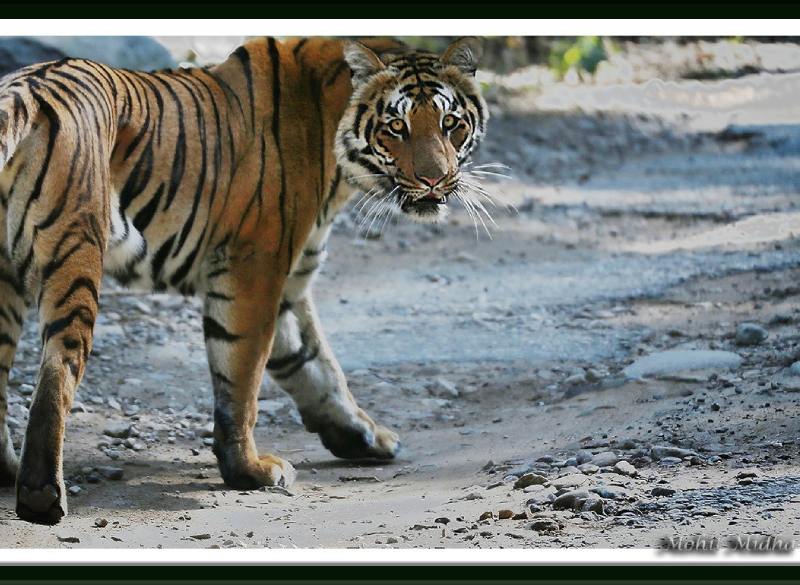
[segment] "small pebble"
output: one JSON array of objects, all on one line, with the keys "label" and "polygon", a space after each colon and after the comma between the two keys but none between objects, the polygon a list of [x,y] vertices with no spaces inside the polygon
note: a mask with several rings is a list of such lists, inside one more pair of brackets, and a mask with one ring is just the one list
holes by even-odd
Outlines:
[{"label": "small pebble", "polygon": [[769,333],[763,327],[755,323],[741,323],[737,328],[735,338],[736,344],[740,346],[752,346],[757,345],[767,339]]}]

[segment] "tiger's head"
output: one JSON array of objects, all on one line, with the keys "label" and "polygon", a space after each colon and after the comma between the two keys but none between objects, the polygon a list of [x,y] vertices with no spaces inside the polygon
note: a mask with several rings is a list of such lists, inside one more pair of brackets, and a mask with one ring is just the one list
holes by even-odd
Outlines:
[{"label": "tiger's head", "polygon": [[450,45],[441,56],[425,52],[376,53],[361,43],[348,42],[343,54],[352,72],[353,95],[337,130],[336,153],[338,161],[350,181],[365,193],[360,206],[375,215],[399,211],[419,221],[438,221],[446,215],[448,199],[458,198],[468,208],[482,204],[476,198],[479,187],[464,178],[464,169],[470,155],[484,134],[489,112],[475,80],[478,46],[476,39],[461,39]]}]

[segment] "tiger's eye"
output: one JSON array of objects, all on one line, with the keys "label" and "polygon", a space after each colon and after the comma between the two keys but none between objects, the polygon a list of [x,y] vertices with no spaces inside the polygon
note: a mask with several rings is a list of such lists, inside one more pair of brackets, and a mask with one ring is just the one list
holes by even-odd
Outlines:
[{"label": "tiger's eye", "polygon": [[451,114],[447,114],[443,119],[442,123],[444,129],[449,130],[453,129],[458,123],[458,118]]},{"label": "tiger's eye", "polygon": [[404,132],[405,126],[405,122],[400,119],[394,119],[389,122],[389,128],[394,132],[400,134]]}]

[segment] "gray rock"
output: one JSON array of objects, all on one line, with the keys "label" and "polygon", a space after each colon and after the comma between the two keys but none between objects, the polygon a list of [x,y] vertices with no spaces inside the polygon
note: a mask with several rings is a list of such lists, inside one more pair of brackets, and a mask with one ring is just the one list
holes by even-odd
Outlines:
[{"label": "gray rock", "polygon": [[617,444],[619,449],[631,450],[637,448],[637,441],[632,438],[627,437],[619,440]]},{"label": "gray rock", "polygon": [[627,498],[629,493],[624,488],[617,486],[597,486],[590,489],[590,491],[598,495],[603,498],[615,500]]},{"label": "gray rock", "polygon": [[639,474],[634,466],[628,462],[623,460],[618,462],[614,467],[614,469],[616,472],[626,476],[634,477]]},{"label": "gray rock", "polygon": [[591,368],[586,370],[585,375],[587,382],[592,383],[599,382],[602,378],[601,374],[595,370]]},{"label": "gray rock", "polygon": [[675,457],[664,457],[659,460],[659,464],[663,466],[671,466],[678,465],[682,463],[682,459]]},{"label": "gray rock", "polygon": [[650,454],[654,460],[660,460],[669,457],[681,459],[685,457],[697,456],[696,452],[691,450],[667,445],[660,445],[651,447]]},{"label": "gray rock", "polygon": [[59,60],[65,57],[64,53],[53,47],[29,37],[9,37],[0,39],[0,77],[17,69],[30,65],[43,62]]},{"label": "gray rock", "polygon": [[737,328],[735,338],[736,344],[740,346],[750,346],[757,345],[767,339],[769,333],[763,327],[755,323],[741,323]]},{"label": "gray rock", "polygon": [[639,379],[644,377],[671,374],[684,371],[713,369],[717,370],[726,369],[735,369],[741,366],[742,358],[736,353],[718,350],[670,350],[666,351],[653,353],[637,360],[623,370],[623,374],[629,379]]},{"label": "gray rock", "polygon": [[547,482],[547,478],[541,475],[533,473],[526,473],[526,474],[518,478],[514,484],[514,489],[523,489],[532,485],[539,485],[543,484]]},{"label": "gray rock", "polygon": [[582,464],[587,463],[591,461],[593,456],[589,451],[585,450],[581,450],[576,453],[576,459],[578,464]]},{"label": "gray rock", "polygon": [[595,497],[589,496],[584,502],[581,508],[582,512],[594,512],[598,514],[604,514],[604,503],[602,497]]},{"label": "gray rock", "polygon": [[104,434],[111,437],[124,439],[130,436],[132,428],[132,424],[126,421],[120,421],[109,423],[104,430]]},{"label": "gray rock", "polygon": [[101,474],[105,478],[109,480],[116,481],[122,480],[124,475],[124,471],[122,468],[107,466],[102,467],[98,467],[97,472]]},{"label": "gray rock", "polygon": [[651,491],[651,495],[659,497],[662,496],[671,496],[675,494],[676,490],[667,487],[661,486],[655,486]]},{"label": "gray rock", "polygon": [[578,385],[585,384],[587,381],[585,375],[582,373],[577,373],[572,375],[565,379],[564,383],[567,385]]},{"label": "gray rock", "polygon": [[67,490],[70,495],[75,496],[76,496],[81,493],[82,489],[80,486],[76,485],[72,485]]},{"label": "gray rock", "polygon": [[580,510],[585,502],[590,496],[589,491],[579,489],[569,491],[556,498],[553,502],[553,509],[556,510],[564,509],[569,510]]},{"label": "gray rock", "polygon": [[599,467],[607,467],[615,465],[619,460],[619,456],[615,453],[611,451],[605,451],[595,455],[590,462]]},{"label": "gray rock", "polygon": [[115,67],[139,70],[152,70],[176,67],[176,63],[167,49],[152,38],[143,36],[131,37],[120,36],[106,37],[77,37],[73,36],[53,37],[34,37],[35,40],[50,48],[55,49],[68,56],[93,60]]},{"label": "gray rock", "polygon": [[459,396],[459,392],[454,383],[449,380],[439,377],[432,384],[428,386],[428,391],[434,396],[445,398],[456,398]]},{"label": "gray rock", "polygon": [[537,492],[532,495],[526,502],[527,506],[535,505],[539,505],[551,502],[555,499],[555,488],[551,487],[543,488]]},{"label": "gray rock", "polygon": [[529,526],[530,529],[539,532],[548,533],[557,532],[561,529],[557,519],[543,517],[534,519]]},{"label": "gray rock", "polygon": [[797,361],[792,364],[788,369],[790,375],[795,376],[800,376],[800,361]]},{"label": "gray rock", "polygon": [[551,480],[551,484],[557,489],[572,488],[587,484],[590,480],[586,475],[579,473],[577,474],[571,474]]},{"label": "gray rock", "polygon": [[586,463],[579,465],[577,469],[582,473],[588,475],[592,475],[598,472],[600,468],[596,465],[592,463]]}]

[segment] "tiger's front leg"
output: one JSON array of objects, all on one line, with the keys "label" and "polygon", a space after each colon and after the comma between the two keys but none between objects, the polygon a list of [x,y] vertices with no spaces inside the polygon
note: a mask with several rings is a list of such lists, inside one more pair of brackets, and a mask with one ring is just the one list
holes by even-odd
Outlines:
[{"label": "tiger's front leg", "polygon": [[300,299],[290,303],[286,301],[282,304],[272,353],[267,365],[271,377],[295,400],[306,428],[310,431],[318,433],[325,447],[338,457],[352,459],[393,459],[400,449],[400,442],[396,433],[375,423],[357,404],[349,389],[344,375],[323,334],[310,293],[306,291]]},{"label": "tiger's front leg", "polygon": [[264,263],[251,256],[246,260],[229,262],[225,267],[215,269],[209,276],[209,284],[205,299],[203,326],[215,400],[214,417],[214,451],[225,484],[238,489],[253,489],[263,486],[288,486],[294,481],[295,471],[290,463],[276,456],[258,454],[253,434],[258,412],[257,398],[274,331],[281,288],[281,277],[263,269]]}]

